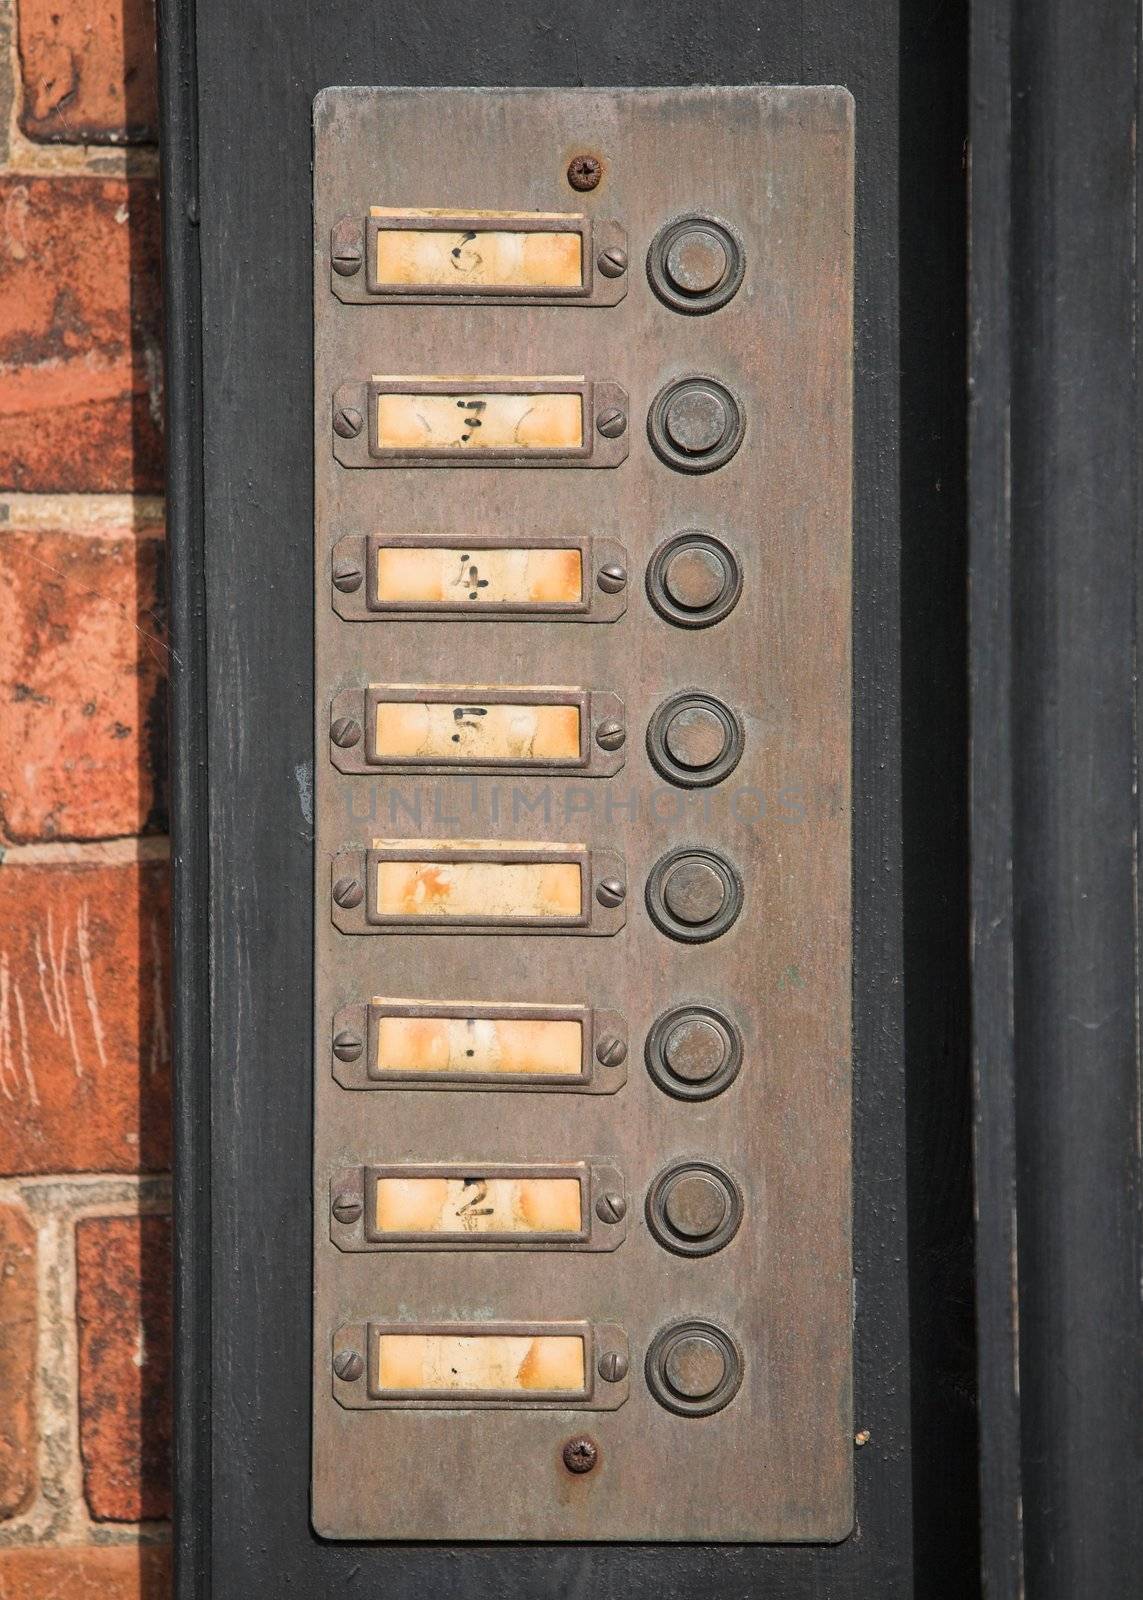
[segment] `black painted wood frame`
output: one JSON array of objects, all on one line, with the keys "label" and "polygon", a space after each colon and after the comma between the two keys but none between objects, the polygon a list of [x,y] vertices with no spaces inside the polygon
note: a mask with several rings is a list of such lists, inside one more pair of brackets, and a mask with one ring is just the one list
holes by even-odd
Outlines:
[{"label": "black painted wood frame", "polygon": [[1138,203],[1139,9],[1128,0],[973,0],[971,61],[971,730],[974,1061],[983,1546],[986,1593],[997,1600],[1137,1597],[1143,1584],[1143,1301],[1141,1297],[1137,726],[1139,567]]},{"label": "black painted wood frame", "polygon": [[[390,0],[382,6],[342,0],[160,0],[168,371],[169,519],[175,670],[172,694],[176,1096],[176,1559],[178,1600],[382,1595],[390,1597],[721,1596],[902,1600],[913,1594],[972,1595],[978,1580],[969,1130],[964,221],[966,6],[842,0],[535,0]],[[855,758],[855,1273],[858,1533],[836,1547],[330,1545],[309,1530],[311,769],[312,737],[310,104],[317,89],[333,83],[483,84],[755,82],[846,84],[857,103]]]}]

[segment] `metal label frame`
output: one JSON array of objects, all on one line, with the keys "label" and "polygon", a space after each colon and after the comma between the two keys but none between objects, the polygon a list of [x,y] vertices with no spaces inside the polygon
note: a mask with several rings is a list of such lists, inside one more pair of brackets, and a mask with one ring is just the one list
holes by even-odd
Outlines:
[{"label": "metal label frame", "polygon": [[[345,304],[468,305],[500,302],[523,306],[576,305],[586,307],[609,307],[618,304],[627,293],[628,273],[626,266],[612,274],[599,270],[598,259],[612,252],[614,261],[627,257],[627,231],[615,220],[592,217],[584,213],[472,212],[421,213],[415,210],[379,216],[371,209],[363,217],[345,216],[331,230],[330,291]],[[579,233],[581,244],[582,280],[581,286],[474,286],[463,289],[426,284],[398,288],[380,283],[376,274],[377,235],[384,230],[439,232]],[[351,272],[340,272],[331,263],[339,252],[360,252],[361,261]]]},{"label": "metal label frame", "polygon": [[[573,773],[585,777],[608,777],[620,770],[625,763],[625,740],[614,750],[601,748],[594,733],[606,721],[618,722],[622,729],[623,705],[619,697],[609,692],[563,687],[535,687],[448,685],[371,684],[362,689],[343,690],[330,705],[330,758],[338,771],[348,774],[421,773],[491,774],[521,772]],[[376,710],[378,703],[443,704],[467,701],[484,706],[508,704],[576,707],[579,712],[579,754],[573,758],[495,758],[379,756],[376,747]],[[359,720],[363,735],[348,748],[339,746],[332,738],[332,726],[344,719]]]},{"label": "metal label frame", "polygon": [[[333,610],[346,621],[402,620],[475,621],[491,620],[613,622],[627,610],[628,556],[623,543],[601,535],[506,535],[487,532],[465,541],[455,534],[350,534],[336,541],[330,566]],[[454,601],[431,603],[383,601],[377,593],[377,553],[381,548],[450,549],[466,543],[472,551],[516,549],[577,549],[581,555],[582,598],[575,602],[486,601],[476,604]],[[351,588],[340,587],[336,575],[340,567],[357,574]]]},{"label": "metal label frame", "polygon": [[[335,458],[345,468],[460,467],[566,467],[613,468],[621,464],[629,454],[628,394],[617,382],[605,380],[537,376],[533,378],[477,375],[454,378],[372,377],[367,381],[340,385],[333,397],[330,417],[352,409],[365,419],[360,429],[347,439],[330,428]],[[519,449],[497,446],[468,449],[451,446],[420,449],[381,446],[378,441],[377,402],[382,394],[466,395],[475,393],[500,394],[577,394],[581,400],[582,442],[578,446]],[[622,431],[611,437],[600,432],[596,423],[608,411],[622,414]]]},{"label": "metal label frame", "polygon": [[[330,1238],[339,1249],[352,1252],[398,1250],[527,1252],[551,1250],[610,1251],[618,1248],[627,1236],[627,1189],[616,1166],[593,1158],[564,1163],[432,1162],[408,1163],[394,1162],[343,1169],[330,1178]],[[449,1232],[379,1231],[369,1222],[374,1213],[377,1180],[388,1177],[429,1178],[575,1179],[580,1189],[580,1228],[575,1232],[554,1231],[469,1233],[462,1230]],[[361,1204],[361,1214],[351,1222],[340,1222],[332,1208],[337,1198],[350,1198]],[[603,1194],[622,1196],[621,1214],[607,1222],[595,1208]]]},{"label": "metal label frame", "polygon": [[[601,1380],[597,1371],[604,1354],[617,1353],[626,1363],[630,1354],[625,1330],[614,1324],[583,1321],[529,1322],[442,1322],[410,1323],[387,1321],[371,1321],[339,1328],[333,1338],[333,1356],[350,1349],[366,1350],[364,1382],[333,1377],[333,1396],[346,1409],[521,1410],[607,1411],[619,1409],[628,1398],[628,1372],[613,1382]],[[408,1391],[404,1398],[377,1393],[374,1378],[378,1339],[384,1334],[418,1334],[451,1336],[580,1337],[584,1345],[585,1386],[579,1391],[437,1390]]]},{"label": "metal label frame", "polygon": [[[613,1094],[627,1080],[628,1029],[625,1017],[618,1011],[582,1005],[538,1005],[483,1002],[440,1002],[373,999],[368,1005],[359,1004],[339,1009],[333,1019],[332,1040],[345,1032],[359,1042],[357,1053],[350,1061],[342,1061],[331,1046],[333,1078],[344,1088],[358,1090],[381,1089],[538,1092],[549,1093]],[[376,1063],[378,1021],[385,1016],[466,1020],[576,1021],[581,1027],[581,1065],[579,1075],[440,1072],[398,1072],[378,1070]],[[603,1063],[598,1057],[606,1042],[613,1044],[612,1059]]]},{"label": "metal label frame", "polygon": [[[622,886],[627,881],[621,858],[614,852],[583,846],[564,846],[547,850],[497,843],[494,847],[460,846],[432,849],[433,841],[411,841],[337,852],[332,862],[331,883],[352,875],[364,880],[364,896],[349,907],[332,900],[333,923],[341,932],[352,934],[463,934],[467,933],[533,935],[572,933],[608,936],[617,932],[626,922],[624,898],[617,905],[600,904],[596,889],[608,869]],[[380,913],[376,903],[376,866],[383,861],[432,861],[442,865],[474,862],[505,865],[560,864],[576,863],[580,868],[581,910],[575,917],[483,917],[466,914],[451,916],[396,917]]]}]

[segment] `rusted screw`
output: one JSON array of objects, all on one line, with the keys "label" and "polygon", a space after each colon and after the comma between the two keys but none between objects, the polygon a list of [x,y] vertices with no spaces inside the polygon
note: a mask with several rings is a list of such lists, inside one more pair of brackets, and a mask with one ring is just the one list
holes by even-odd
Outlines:
[{"label": "rusted screw", "polygon": [[362,733],[361,724],[354,717],[342,717],[335,720],[331,726],[331,738],[334,744],[342,748],[350,748],[360,740]]},{"label": "rusted screw", "polygon": [[346,440],[356,437],[360,432],[363,425],[363,417],[360,411],[351,407],[339,407],[335,412],[333,424],[335,433]]},{"label": "rusted screw", "polygon": [[599,414],[596,420],[597,431],[604,437],[612,439],[621,436],[627,428],[627,415],[623,410],[617,407],[608,407]]},{"label": "rusted screw", "polygon": [[345,876],[336,880],[333,886],[333,897],[337,904],[344,909],[352,909],[360,905],[364,897],[364,891],[361,884],[355,877]]},{"label": "rusted screw", "polygon": [[613,594],[621,591],[627,585],[627,572],[620,564],[609,564],[602,567],[597,576],[597,583],[600,589],[607,593]]},{"label": "rusted screw", "polygon": [[334,1357],[333,1366],[336,1376],[343,1381],[350,1382],[357,1381],[362,1375],[364,1371],[364,1360],[356,1350],[347,1349],[338,1352]]},{"label": "rusted screw", "polygon": [[597,259],[598,270],[605,276],[609,278],[617,278],[626,272],[628,265],[628,257],[626,251],[616,245],[603,250]]},{"label": "rusted screw", "polygon": [[580,192],[592,191],[599,184],[602,174],[602,164],[597,157],[590,155],[578,155],[573,157],[568,166],[566,176],[571,187]]},{"label": "rusted screw", "polygon": [[604,750],[613,751],[621,747],[625,739],[625,730],[622,724],[614,720],[606,720],[598,726],[595,736],[597,744]]},{"label": "rusted screw", "polygon": [[333,1052],[338,1059],[348,1063],[357,1060],[361,1055],[363,1043],[359,1036],[348,1030],[343,1030],[336,1035],[333,1042]]},{"label": "rusted screw", "polygon": [[610,1224],[614,1224],[622,1221],[626,1215],[627,1205],[625,1198],[617,1192],[605,1192],[598,1197],[595,1207],[597,1217],[603,1222]]},{"label": "rusted screw", "polygon": [[596,899],[601,906],[612,908],[619,906],[625,898],[626,891],[624,883],[614,878],[607,878],[600,881],[596,889]]},{"label": "rusted screw", "polygon": [[596,1466],[599,1454],[597,1444],[589,1437],[583,1436],[568,1440],[563,1447],[562,1456],[563,1462],[568,1471],[578,1475],[589,1472]]},{"label": "rusted screw", "polygon": [[334,568],[332,581],[338,590],[345,593],[355,592],[359,587],[363,576],[361,568],[355,565],[344,565],[340,564]]},{"label": "rusted screw", "polygon": [[629,1369],[628,1357],[616,1350],[602,1353],[597,1366],[597,1370],[601,1378],[610,1383],[620,1382],[627,1376]]},{"label": "rusted screw", "polygon": [[339,1223],[352,1224],[360,1218],[363,1208],[360,1198],[354,1194],[346,1192],[337,1194],[334,1198],[332,1204],[332,1211],[335,1218]]},{"label": "rusted screw", "polygon": [[622,1065],[627,1056],[627,1046],[624,1040],[615,1035],[607,1035],[600,1040],[596,1047],[596,1059],[602,1066],[615,1067]]}]

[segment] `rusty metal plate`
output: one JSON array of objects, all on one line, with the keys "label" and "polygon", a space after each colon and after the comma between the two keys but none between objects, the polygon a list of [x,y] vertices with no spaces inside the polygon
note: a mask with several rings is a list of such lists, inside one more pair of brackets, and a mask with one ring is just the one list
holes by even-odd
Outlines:
[{"label": "rusty metal plate", "polygon": [[[852,1529],[850,1026],[851,415],[853,106],[842,89],[642,90],[328,90],[315,106],[316,1033],[315,1038],[313,1524],[327,1538],[402,1540],[827,1541]],[[559,219],[548,232],[591,239],[591,289],[506,281],[515,272],[575,278],[569,239],[530,247],[490,239],[486,282],[454,296],[438,241],[378,236],[419,233],[424,212],[471,220],[501,212]],[[578,707],[580,745],[564,717],[505,754],[505,729],[461,729],[465,707]],[[561,395],[557,437],[475,446],[470,421],[516,427],[521,412],[487,402]],[[522,1227],[522,1181],[590,1172],[594,1202],[571,1238],[571,1189],[533,1191],[563,1219],[559,1228]],[[630,261],[608,288],[599,263],[611,227],[621,227]],[[446,401],[447,423],[400,433],[421,397]],[[459,1225],[471,1180],[495,1180],[476,1226]],[[616,751],[594,742],[601,719],[624,729]]]}]

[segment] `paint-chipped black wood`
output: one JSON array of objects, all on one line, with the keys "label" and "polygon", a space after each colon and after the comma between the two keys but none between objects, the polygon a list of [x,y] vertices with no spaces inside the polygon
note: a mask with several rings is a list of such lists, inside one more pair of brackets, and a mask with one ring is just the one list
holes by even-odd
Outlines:
[{"label": "paint-chipped black wood", "polygon": [[[963,7],[924,8],[765,0],[702,6],[697,0],[459,4],[198,0],[197,10],[164,0],[168,215],[200,205],[201,294],[189,269],[171,292],[173,409],[172,534],[186,581],[176,588],[176,627],[196,637],[195,551],[201,548],[206,661],[191,652],[175,714],[187,872],[178,880],[177,985],[184,994],[177,1077],[182,1259],[179,1282],[179,1600],[386,1594],[393,1597],[765,1595],[778,1598],[973,1594],[976,1580],[974,1461],[962,1445],[972,1401],[963,1373],[968,1150],[965,1141],[963,808],[963,539],[959,522],[963,456]],[[312,739],[310,99],[329,83],[518,84],[743,82],[844,83],[856,97],[858,154],[856,407],[855,822],[855,1274],[857,1427],[869,1441],[855,1451],[859,1531],[838,1547],[331,1547],[311,1535],[308,1511],[310,914]],[[171,99],[194,74],[197,137]],[[192,433],[199,379],[194,330],[201,329],[202,443]],[[194,248],[183,227],[168,229],[168,255]]]},{"label": "paint-chipped black wood", "polygon": [[972,279],[971,306],[972,854],[982,1487],[985,1577],[989,1597],[1057,1600],[1138,1595],[1143,1561],[1143,1318],[1141,1310],[1137,921],[1136,675],[1140,442],[1135,340],[1138,63],[1138,8],[1124,0],[1093,8],[1058,0],[975,0],[972,17]]}]

